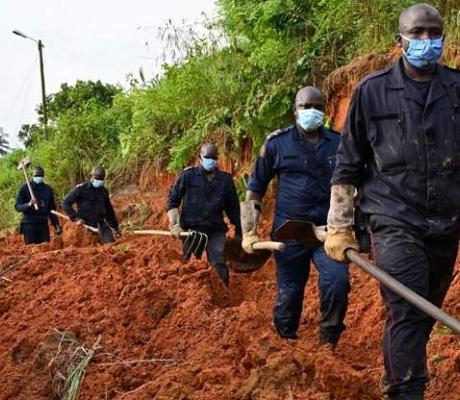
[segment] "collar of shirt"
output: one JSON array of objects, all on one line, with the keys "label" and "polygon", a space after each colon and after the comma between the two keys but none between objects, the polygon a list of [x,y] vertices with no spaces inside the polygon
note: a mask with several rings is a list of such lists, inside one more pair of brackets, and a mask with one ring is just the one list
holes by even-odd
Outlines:
[{"label": "collar of shirt", "polygon": [[[403,61],[401,57],[388,71],[388,77],[385,82],[385,88],[392,90],[404,90],[404,96],[419,102],[420,98],[419,94],[413,93],[414,86],[406,83],[407,78],[404,70]],[[428,94],[427,105],[442,97],[447,94],[446,88],[450,87],[456,80],[455,76],[445,68],[438,64],[437,63],[435,72],[434,72],[430,90]]]}]

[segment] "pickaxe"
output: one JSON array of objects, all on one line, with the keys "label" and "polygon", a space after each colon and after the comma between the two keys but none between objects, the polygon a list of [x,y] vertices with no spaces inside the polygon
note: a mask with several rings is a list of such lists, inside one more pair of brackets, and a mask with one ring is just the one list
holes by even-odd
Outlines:
[{"label": "pickaxe", "polygon": [[[460,321],[452,317],[430,302],[401,283],[381,269],[377,267],[365,259],[355,250],[350,248],[345,251],[345,256],[347,260],[354,263],[373,277],[386,287],[406,300],[424,312],[429,316],[441,322],[460,335]],[[327,235],[326,227],[322,226],[316,226],[312,223],[308,221],[298,221],[288,220],[277,229],[274,236],[279,240],[294,240],[308,247],[314,247],[322,244]]]},{"label": "pickaxe", "polygon": [[18,170],[22,169],[26,180],[26,182],[33,204],[35,210],[38,210],[39,208],[38,202],[36,198],[31,185],[29,179],[27,175],[26,168],[30,165],[31,161],[28,157],[24,157],[19,163],[18,166]]}]

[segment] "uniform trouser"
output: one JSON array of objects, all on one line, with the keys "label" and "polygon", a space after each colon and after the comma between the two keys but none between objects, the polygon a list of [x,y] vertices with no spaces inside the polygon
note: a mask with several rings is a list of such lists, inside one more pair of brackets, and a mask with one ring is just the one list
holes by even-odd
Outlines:
[{"label": "uniform trouser", "polygon": [[[443,235],[428,235],[411,227],[389,226],[371,219],[372,237],[377,265],[397,280],[437,306],[441,306],[451,282],[458,246],[458,233]],[[392,399],[405,399],[418,393],[422,396],[427,381],[426,362],[426,346],[433,326],[434,320],[400,297],[382,286],[381,293],[386,307],[387,317],[384,333],[383,344],[385,373],[381,383],[382,389]]]},{"label": "uniform trouser", "polygon": [[24,236],[25,244],[37,244],[50,241],[49,228],[47,220],[46,222],[30,223],[21,223],[21,232]]},{"label": "uniform trouser", "polygon": [[286,241],[286,249],[282,252],[275,252],[277,283],[277,295],[274,307],[274,319],[275,327],[281,337],[295,337],[299,326],[302,311],[305,287],[309,277],[311,260],[319,273],[320,310],[321,314],[320,325],[320,337],[323,342],[337,343],[341,333],[345,328],[343,321],[346,313],[348,302],[349,284],[348,265],[334,261],[326,255],[323,246],[312,248],[307,248],[294,241]]}]

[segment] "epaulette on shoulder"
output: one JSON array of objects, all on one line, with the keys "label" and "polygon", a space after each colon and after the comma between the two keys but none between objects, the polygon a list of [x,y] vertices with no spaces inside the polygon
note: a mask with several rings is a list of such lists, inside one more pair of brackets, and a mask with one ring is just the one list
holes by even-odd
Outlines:
[{"label": "epaulette on shoulder", "polygon": [[367,81],[387,74],[392,68],[392,66],[385,68],[371,73],[367,75],[362,79],[361,83],[363,83]]},{"label": "epaulette on shoulder", "polygon": [[288,132],[288,129],[284,128],[285,129],[279,129],[267,135],[266,140],[267,141],[268,141],[284,133]]},{"label": "epaulette on shoulder", "polygon": [[452,73],[459,74],[460,72],[460,70],[456,68],[447,66],[448,65],[444,65],[442,66],[450,72],[454,72]]}]

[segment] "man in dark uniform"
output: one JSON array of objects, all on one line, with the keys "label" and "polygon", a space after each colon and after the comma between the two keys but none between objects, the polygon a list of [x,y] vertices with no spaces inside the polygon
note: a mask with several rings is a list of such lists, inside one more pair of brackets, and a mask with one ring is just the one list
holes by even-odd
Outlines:
[{"label": "man in dark uniform", "polygon": [[20,189],[16,199],[15,210],[23,213],[23,217],[21,221],[21,232],[24,236],[25,244],[37,244],[50,241],[48,222],[48,218],[54,227],[56,235],[63,233],[58,218],[49,211],[56,209],[54,194],[52,188],[48,185],[44,183],[44,169],[38,166],[33,169],[32,181],[30,184],[35,197],[37,201],[38,209],[35,208],[34,203],[31,197],[27,184],[24,184]]},{"label": "man in dark uniform", "polygon": [[[299,220],[310,221],[318,225],[325,225],[327,216],[330,197],[330,181],[335,163],[335,158],[339,140],[339,135],[323,126],[325,100],[319,89],[309,86],[301,89],[297,92],[295,103],[296,124],[285,129],[279,130],[269,135],[257,159],[247,187],[246,201],[241,204],[243,235],[243,248],[249,253],[253,251],[252,245],[260,240],[256,232],[257,222],[261,209],[261,202],[269,183],[275,175],[278,179],[275,216],[273,224],[273,232],[287,220]],[[319,273],[321,313],[320,328],[320,344],[336,346],[340,336],[345,327],[343,323],[348,303],[349,282],[347,264],[334,261],[326,255],[322,246],[307,248],[293,240],[286,242],[286,250],[282,252],[275,252],[277,284],[277,296],[274,308],[274,325],[280,337],[290,339],[296,339],[302,311],[305,287],[309,276],[311,260],[315,265]]]},{"label": "man in dark uniform", "polygon": [[[353,198],[356,188],[361,192],[360,209],[369,215],[377,265],[402,283],[436,305],[441,306],[452,279],[459,238],[460,192],[460,74],[437,63],[442,53],[443,41],[443,22],[438,10],[427,4],[417,4],[405,10],[400,17],[396,42],[404,54],[392,67],[370,75],[359,84],[353,96],[338,154],[338,162],[333,178],[330,212],[328,218],[328,235],[325,245],[326,251],[333,259],[342,260],[347,247],[356,247],[352,232]],[[383,342],[385,373],[381,382],[382,389],[391,400],[423,400],[427,380],[426,363],[426,348],[434,320],[399,296],[382,287],[381,292],[387,313]]]},{"label": "man in dark uniform", "polygon": [[[105,171],[101,166],[96,166],[92,169],[90,182],[82,183],[73,188],[63,200],[63,209],[73,222],[74,221],[81,225],[85,224],[99,229],[99,238],[102,243],[115,242],[114,232],[118,236],[118,223],[110,199],[108,190],[104,187]],[[77,212],[73,208],[73,204],[77,204]]]},{"label": "man in dark uniform", "polygon": [[[229,275],[224,254],[227,227],[223,219],[224,212],[235,227],[235,235],[241,237],[241,230],[239,202],[234,184],[231,175],[218,169],[218,148],[213,144],[208,143],[201,146],[200,157],[200,166],[186,168],[179,176],[171,188],[167,203],[167,208],[171,234],[177,238],[181,237],[180,233],[186,230],[195,230],[208,235],[207,254],[210,263],[226,286],[229,282]],[[182,203],[181,212],[178,211]]]}]

